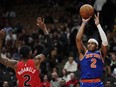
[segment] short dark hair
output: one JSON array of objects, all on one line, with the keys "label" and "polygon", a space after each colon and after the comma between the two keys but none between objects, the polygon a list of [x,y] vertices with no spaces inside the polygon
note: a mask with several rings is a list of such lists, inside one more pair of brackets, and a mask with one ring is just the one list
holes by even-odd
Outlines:
[{"label": "short dark hair", "polygon": [[21,47],[19,51],[19,52],[21,55],[21,56],[25,58],[28,57],[29,53],[31,50],[31,48],[27,45],[25,45]]}]

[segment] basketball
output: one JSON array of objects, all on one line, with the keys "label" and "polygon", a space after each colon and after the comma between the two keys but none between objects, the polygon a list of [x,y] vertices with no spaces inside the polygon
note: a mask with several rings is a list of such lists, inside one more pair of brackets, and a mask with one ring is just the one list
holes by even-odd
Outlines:
[{"label": "basketball", "polygon": [[80,16],[85,19],[86,19],[93,15],[94,13],[94,8],[89,4],[85,4],[81,6],[80,9]]}]

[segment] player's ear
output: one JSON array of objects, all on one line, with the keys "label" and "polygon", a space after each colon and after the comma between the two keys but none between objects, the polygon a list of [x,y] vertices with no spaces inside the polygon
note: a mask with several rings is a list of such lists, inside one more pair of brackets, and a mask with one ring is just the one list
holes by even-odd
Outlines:
[{"label": "player's ear", "polygon": [[98,45],[97,48],[98,50]]},{"label": "player's ear", "polygon": [[95,48],[98,49],[99,48],[97,44],[95,44]]}]

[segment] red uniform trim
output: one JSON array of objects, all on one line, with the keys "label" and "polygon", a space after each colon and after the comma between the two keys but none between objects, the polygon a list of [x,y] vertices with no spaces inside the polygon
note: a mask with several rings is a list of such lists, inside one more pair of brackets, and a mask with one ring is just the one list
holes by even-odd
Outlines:
[{"label": "red uniform trim", "polygon": [[83,79],[79,81],[89,83],[96,82],[100,82],[102,81],[98,78],[96,79]]}]

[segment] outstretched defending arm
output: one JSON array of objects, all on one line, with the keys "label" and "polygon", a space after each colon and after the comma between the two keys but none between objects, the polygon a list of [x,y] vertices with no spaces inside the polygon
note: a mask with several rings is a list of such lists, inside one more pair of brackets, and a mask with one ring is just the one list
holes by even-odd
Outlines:
[{"label": "outstretched defending arm", "polygon": [[37,25],[42,29],[46,37],[47,41],[47,48],[44,50],[43,50],[41,54],[38,54],[37,57],[36,55],[34,59],[37,65],[41,63],[49,53],[50,53],[54,46],[51,39],[50,38],[49,33],[44,22],[41,17],[38,17],[37,21]]},{"label": "outstretched defending arm", "polygon": [[94,18],[95,22],[95,23],[98,29],[100,36],[100,37],[102,41],[101,54],[102,52],[102,54],[104,58],[107,52],[108,41],[106,35],[101,26],[99,20],[99,13],[97,13],[97,17],[95,14],[95,20]]},{"label": "outstretched defending arm", "polygon": [[13,60],[5,57],[1,57],[1,50],[4,38],[5,38],[5,32],[2,30],[0,30],[0,63],[1,63],[14,69],[15,71],[16,66],[14,65],[16,65],[18,61],[17,60]]}]

